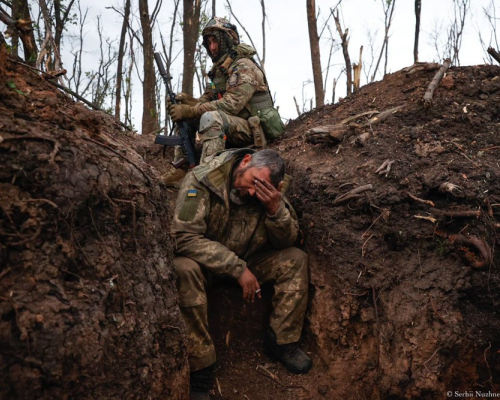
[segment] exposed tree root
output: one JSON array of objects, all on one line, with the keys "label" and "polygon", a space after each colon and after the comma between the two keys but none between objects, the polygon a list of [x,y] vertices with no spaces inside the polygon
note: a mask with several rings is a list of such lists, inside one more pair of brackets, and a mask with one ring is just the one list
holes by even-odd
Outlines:
[{"label": "exposed tree root", "polygon": [[335,205],[342,203],[351,199],[360,197],[359,194],[369,190],[370,190],[374,189],[372,184],[368,184],[368,185],[361,186],[350,191],[349,192],[337,197],[333,202],[334,206]]},{"label": "exposed tree root", "polygon": [[[469,265],[476,269],[483,269],[490,265],[492,258],[491,250],[485,241],[474,236],[456,235],[450,235],[449,238],[451,242],[457,245],[462,245],[459,248],[461,255]],[[480,259],[478,259],[475,253],[470,251],[465,247],[461,247],[464,246],[471,247],[480,255]]]}]

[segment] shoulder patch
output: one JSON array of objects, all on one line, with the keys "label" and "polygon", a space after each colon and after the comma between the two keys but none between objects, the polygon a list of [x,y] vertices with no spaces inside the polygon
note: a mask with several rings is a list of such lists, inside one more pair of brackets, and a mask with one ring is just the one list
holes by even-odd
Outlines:
[{"label": "shoulder patch", "polygon": [[193,221],[197,212],[202,196],[199,196],[199,193],[197,189],[188,189],[186,196],[183,201],[179,213],[178,218],[183,221]]},{"label": "shoulder patch", "polygon": [[239,74],[236,69],[235,69],[229,78],[228,83],[229,86],[234,86],[238,84],[239,76]]}]

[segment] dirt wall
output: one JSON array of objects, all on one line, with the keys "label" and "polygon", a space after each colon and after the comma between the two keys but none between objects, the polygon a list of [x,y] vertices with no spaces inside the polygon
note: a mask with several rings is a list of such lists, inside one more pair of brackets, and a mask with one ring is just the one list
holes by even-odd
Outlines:
[{"label": "dirt wall", "polygon": [[27,68],[18,65],[2,53],[0,57],[0,163],[2,167],[0,179],[0,398],[32,399],[77,398],[116,398],[133,399],[160,398],[187,399],[188,371],[184,329],[177,303],[168,217],[167,194],[159,187],[157,175],[132,148],[116,135],[122,129],[112,118],[77,105]]}]

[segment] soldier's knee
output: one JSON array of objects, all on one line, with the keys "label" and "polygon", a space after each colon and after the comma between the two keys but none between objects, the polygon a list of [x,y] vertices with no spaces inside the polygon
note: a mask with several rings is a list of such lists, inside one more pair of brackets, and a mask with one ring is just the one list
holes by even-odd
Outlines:
[{"label": "soldier's knee", "polygon": [[190,281],[194,277],[202,280],[203,275],[200,267],[198,263],[191,259],[186,257],[176,257],[173,261],[175,271],[179,280],[189,279]]},{"label": "soldier's knee", "polygon": [[285,250],[283,255],[286,260],[288,260],[288,273],[298,278],[303,282],[308,282],[307,262],[308,258],[307,254],[303,251],[295,247],[291,247]]},{"label": "soldier's knee", "polygon": [[191,259],[184,257],[176,257],[173,262],[175,271],[177,275],[177,287],[179,298],[179,303],[180,307],[190,307],[202,305],[207,303],[205,288],[205,278],[198,263]]},{"label": "soldier's knee", "polygon": [[223,122],[219,112],[215,111],[209,111],[202,114],[200,119],[199,128],[199,132],[202,134],[208,131],[213,130],[222,130]]}]

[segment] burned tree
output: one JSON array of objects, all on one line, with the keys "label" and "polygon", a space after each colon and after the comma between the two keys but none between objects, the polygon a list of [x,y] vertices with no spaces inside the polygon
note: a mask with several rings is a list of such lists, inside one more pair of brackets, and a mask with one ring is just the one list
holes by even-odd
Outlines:
[{"label": "burned tree", "polygon": [[153,49],[152,26],[154,22],[154,17],[155,13],[153,13],[153,18],[150,18],[147,0],[139,0],[139,4],[140,20],[142,29],[143,69],[144,76],[143,81],[143,103],[142,126],[142,134],[153,134],[157,132],[159,128],[158,120],[156,110],[155,81],[156,82],[154,66]]},{"label": "burned tree", "polygon": [[117,61],[116,85],[115,106],[115,118],[120,119],[121,92],[122,88],[123,68],[123,61],[125,50],[125,39],[128,26],[128,21],[130,14],[130,0],[126,0],[125,5],[119,46]]},{"label": "burned tree", "polygon": [[348,36],[349,29],[348,28],[343,32],[340,22],[339,13],[337,9],[337,13],[334,17],[337,30],[341,39],[342,47],[346,67],[346,75],[347,79],[346,86],[347,84],[346,93],[347,96],[352,94],[352,83],[353,85],[352,76],[352,69],[351,62],[348,50],[349,39]]},{"label": "burned tree", "polygon": [[183,29],[184,51],[183,76],[182,91],[190,95],[193,95],[193,83],[195,71],[195,58],[196,44],[198,39],[200,23],[201,0],[183,0]]},{"label": "burned tree", "polygon": [[394,11],[396,0],[381,0],[383,8],[384,14],[384,23],[385,31],[384,38],[380,54],[373,73],[371,81],[374,82],[375,78],[381,59],[385,52],[384,77],[387,71],[388,53],[389,32],[391,25]]},{"label": "burned tree", "polygon": [[324,105],[324,91],[322,79],[322,72],[320,55],[319,38],[317,30],[317,24],[315,0],[307,0],[307,16],[309,36],[311,54],[311,58],[315,91],[316,107],[320,107]]},{"label": "burned tree", "polygon": [[23,44],[24,54],[24,58],[27,63],[34,65],[37,57],[38,51],[32,26],[33,22],[31,18],[28,4],[26,0],[13,0],[10,4],[6,2],[2,2],[7,5],[11,5],[12,15],[11,17],[0,5],[0,19],[7,27],[7,34],[13,37],[15,42],[16,38],[20,38]]},{"label": "burned tree", "polygon": [[418,63],[418,53],[419,39],[420,27],[421,5],[421,0],[415,0],[415,12],[416,22],[415,29],[414,50],[414,63]]}]

